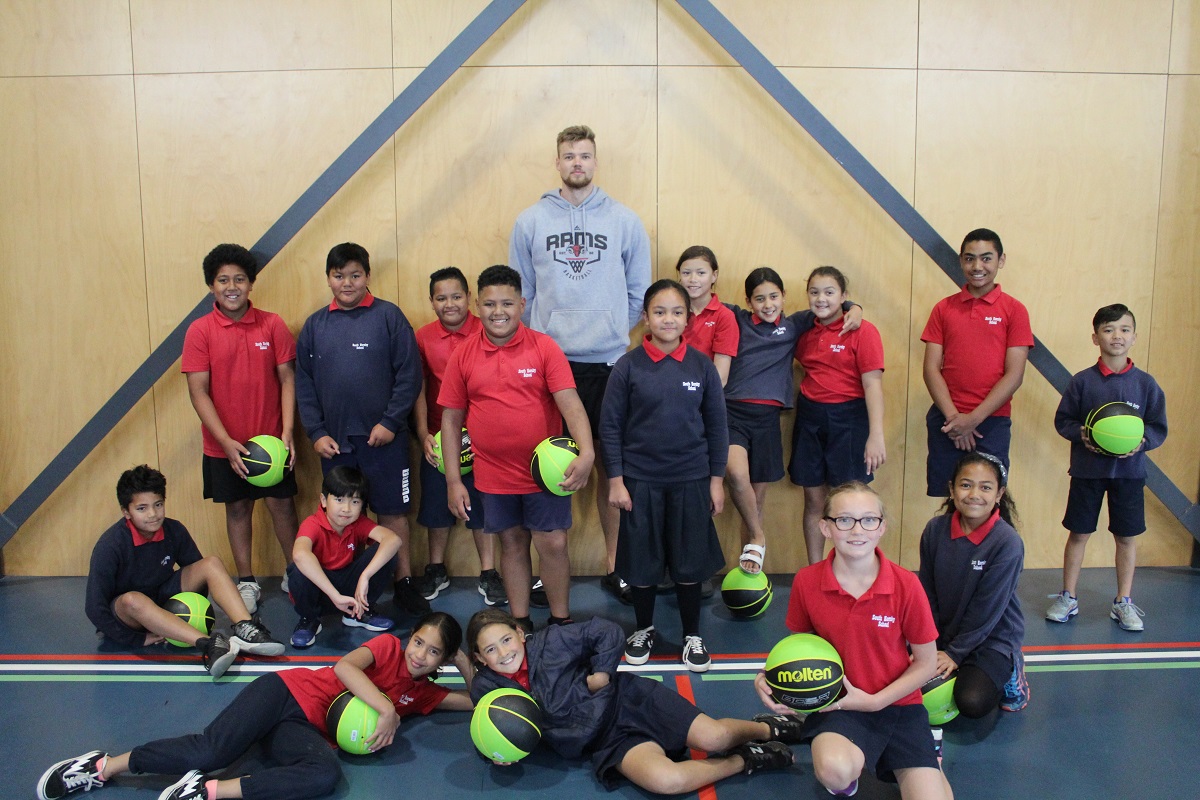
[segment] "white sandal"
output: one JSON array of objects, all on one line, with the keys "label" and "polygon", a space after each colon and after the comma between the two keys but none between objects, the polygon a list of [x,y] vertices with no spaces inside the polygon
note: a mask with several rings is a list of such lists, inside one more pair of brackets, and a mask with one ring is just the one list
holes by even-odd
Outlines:
[{"label": "white sandal", "polygon": [[[765,546],[751,543],[745,545],[739,558],[739,568],[748,574],[757,574],[761,572],[763,566],[765,554]],[[740,564],[744,561],[748,561],[756,564],[758,568],[754,570],[748,570]]]}]

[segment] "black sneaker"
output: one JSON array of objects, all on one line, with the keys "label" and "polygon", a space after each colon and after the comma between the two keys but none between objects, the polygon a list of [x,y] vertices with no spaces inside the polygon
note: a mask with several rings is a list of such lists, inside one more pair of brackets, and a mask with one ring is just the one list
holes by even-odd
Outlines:
[{"label": "black sneaker", "polygon": [[431,608],[427,599],[420,594],[411,577],[406,577],[394,583],[394,590],[393,603],[396,608],[411,616],[422,616],[431,612]]},{"label": "black sneaker", "polygon": [[186,774],[178,781],[165,789],[159,796],[158,800],[207,800],[208,795],[204,784],[210,779],[198,770],[192,770]]},{"label": "black sneaker", "polygon": [[683,664],[692,672],[707,672],[711,665],[711,658],[700,635],[690,635],[685,638],[681,659]]},{"label": "black sneaker", "polygon": [[444,564],[431,564],[426,565],[423,576],[413,581],[419,593],[427,600],[434,600],[441,591],[449,588],[450,584],[448,573]]},{"label": "black sneaker", "polygon": [[39,800],[57,800],[79,791],[89,791],[94,788],[101,788],[106,784],[101,778],[99,762],[107,758],[109,754],[99,751],[91,751],[77,757],[61,761],[51,766],[42,776],[36,788],[36,793]]},{"label": "black sneaker", "polygon": [[794,762],[794,755],[789,746],[780,742],[772,741],[770,742],[751,742],[734,747],[729,753],[741,756],[744,761],[743,772],[749,776],[763,769],[780,769],[790,767]]},{"label": "black sneaker", "polygon": [[265,626],[260,623],[256,624],[252,619],[233,624],[230,643],[235,643],[240,651],[259,656],[281,656],[285,650],[284,644],[273,639]]},{"label": "black sneaker", "polygon": [[526,617],[515,618],[515,621],[519,627],[523,630],[526,636],[532,635],[534,631],[534,624],[529,616],[524,616]]},{"label": "black sneaker", "polygon": [[641,665],[646,663],[649,659],[655,643],[655,630],[653,625],[649,627],[637,630],[627,638],[624,655],[626,662],[632,665]]},{"label": "black sneaker", "polygon": [[478,591],[488,606],[508,604],[508,598],[501,577],[496,569],[481,571],[478,582]]},{"label": "black sneaker", "polygon": [[611,572],[601,578],[600,584],[602,589],[608,592],[618,599],[623,604],[628,605],[632,605],[631,587],[615,572]]},{"label": "black sneaker", "polygon": [[541,578],[534,578],[531,587],[529,603],[532,607],[541,608],[549,608],[549,602]]},{"label": "black sneaker", "polygon": [[801,744],[801,733],[805,722],[802,716],[787,714],[764,714],[755,715],[751,721],[768,724],[770,731],[769,740],[789,744]]},{"label": "black sneaker", "polygon": [[195,644],[201,651],[201,659],[204,666],[213,679],[218,679],[223,675],[236,658],[240,647],[234,642],[230,642],[224,635],[217,633],[210,637],[200,638]]},{"label": "black sneaker", "polygon": [[557,617],[553,615],[549,615],[547,622],[547,626],[560,625],[570,625],[574,624],[574,620],[570,616],[566,617]]}]

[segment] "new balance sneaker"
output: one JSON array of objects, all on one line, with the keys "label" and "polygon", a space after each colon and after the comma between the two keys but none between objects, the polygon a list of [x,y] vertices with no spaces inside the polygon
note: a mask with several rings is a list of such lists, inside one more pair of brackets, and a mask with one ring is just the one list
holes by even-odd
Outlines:
[{"label": "new balance sneaker", "polygon": [[357,618],[346,615],[342,615],[342,624],[347,627],[360,627],[370,631],[379,632],[390,630],[394,625],[394,621],[381,615],[369,614],[369,613]]},{"label": "new balance sneaker", "polygon": [[610,593],[623,604],[628,605],[632,605],[632,591],[630,586],[615,572],[611,572],[601,578],[600,584],[602,589]]},{"label": "new balance sneaker", "polygon": [[450,584],[448,573],[444,564],[435,564],[431,563],[426,565],[423,576],[413,581],[419,593],[427,600],[436,599],[441,591],[449,588]]},{"label": "new balance sneaker", "polygon": [[218,679],[223,675],[236,658],[239,651],[238,645],[228,640],[223,634],[215,633],[210,637],[197,639],[196,645],[201,651],[201,659],[204,666],[213,679]]},{"label": "new balance sneaker", "polygon": [[1069,618],[1078,614],[1078,600],[1065,590],[1058,594],[1049,596],[1055,599],[1044,615],[1047,620],[1063,623],[1067,622]]},{"label": "new balance sneaker", "polygon": [[855,795],[858,789],[859,783],[858,779],[854,779],[849,786],[841,790],[834,790],[827,787],[825,788],[830,795],[848,797]]},{"label": "new balance sneaker", "polygon": [[208,796],[205,783],[210,779],[198,770],[192,770],[183,776],[180,780],[168,787],[159,795],[158,800],[207,800]]},{"label": "new balance sneaker", "polygon": [[481,571],[478,581],[478,591],[488,606],[508,604],[508,598],[501,577],[496,569]]},{"label": "new balance sneaker", "polygon": [[1004,695],[1000,703],[1000,708],[1005,711],[1012,712],[1018,712],[1022,710],[1028,705],[1031,695],[1025,671],[1023,655],[1019,651],[1014,659],[1014,666],[1012,674],[1003,688]]},{"label": "new balance sneaker", "polygon": [[798,715],[790,714],[764,714],[753,716],[752,721],[766,724],[770,729],[769,740],[791,744],[801,744],[801,734],[804,723],[804,718]]},{"label": "new balance sneaker", "polygon": [[538,577],[533,579],[531,587],[529,602],[530,606],[538,608],[549,608],[549,603],[542,580]]},{"label": "new balance sneaker", "polygon": [[743,773],[749,775],[764,769],[781,769],[791,766],[794,762],[794,755],[789,747],[781,742],[773,741],[769,742],[751,742],[739,745],[728,752],[741,756],[744,762]]},{"label": "new balance sneaker", "polygon": [[261,598],[261,586],[255,581],[242,581],[237,583],[237,589],[245,606],[248,613],[252,614],[256,613],[258,606],[258,602]]},{"label": "new balance sneaker", "polygon": [[685,636],[681,659],[684,665],[692,672],[707,672],[711,665],[711,659],[701,637],[697,635]]},{"label": "new balance sneaker", "polygon": [[396,608],[409,615],[419,617],[429,613],[431,608],[427,600],[420,593],[411,577],[406,577],[394,582],[394,590],[393,603]]},{"label": "new balance sneaker", "polygon": [[310,647],[315,643],[317,635],[322,631],[321,619],[317,617],[304,617],[299,620],[296,626],[291,637],[291,645],[296,648],[301,649]]},{"label": "new balance sneaker", "polygon": [[645,664],[649,659],[655,643],[655,630],[653,626],[637,630],[627,638],[624,656],[626,662],[632,665],[638,665]]},{"label": "new balance sneaker", "polygon": [[1144,612],[1132,602],[1131,597],[1119,597],[1114,600],[1110,613],[1111,620],[1117,621],[1123,630],[1136,632],[1143,631],[1144,627],[1141,617],[1145,616]]},{"label": "new balance sneaker", "polygon": [[286,648],[282,643],[273,639],[265,626],[252,620],[244,620],[233,625],[230,642],[236,644],[240,651],[254,655],[263,656],[282,656]]},{"label": "new balance sneaker", "polygon": [[36,788],[36,793],[39,800],[58,800],[79,791],[89,791],[95,788],[102,788],[105,784],[101,777],[102,763],[109,755],[100,751],[91,751],[82,755],[61,761],[51,766],[42,776]]}]

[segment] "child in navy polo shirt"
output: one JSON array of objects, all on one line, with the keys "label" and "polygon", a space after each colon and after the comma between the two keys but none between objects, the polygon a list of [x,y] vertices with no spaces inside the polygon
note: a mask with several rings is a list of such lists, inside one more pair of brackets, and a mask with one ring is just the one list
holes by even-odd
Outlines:
[{"label": "child in navy polo shirt", "polygon": [[[252,522],[255,500],[264,498],[285,560],[289,563],[298,523],[294,500],[298,488],[291,468],[295,459],[293,434],[295,414],[295,341],[281,317],[254,307],[249,298],[259,269],[254,255],[237,244],[221,244],[210,251],[203,261],[204,279],[214,297],[214,311],[191,324],[185,336],[181,370],[185,373],[191,402],[203,425],[203,496],[225,506],[227,532],[238,577],[238,588],[249,613],[255,613],[262,592],[252,570]],[[262,433],[279,437],[291,453],[283,481],[271,487],[257,487],[245,481],[248,471],[241,456],[250,453],[243,443]]]},{"label": "child in navy polo shirt", "polygon": [[[785,476],[780,422],[781,410],[791,407],[793,396],[792,362],[798,337],[814,325],[815,316],[807,309],[785,317],[783,313],[785,294],[782,278],[771,267],[761,267],[752,271],[745,280],[746,299],[752,311],[729,305],[739,324],[738,356],[732,362],[725,389],[730,441],[727,475],[731,490],[731,498],[741,517],[743,549],[738,564],[745,572],[756,573],[762,569],[767,545],[763,528],[766,487]],[[861,308],[846,301],[843,333],[855,330],[861,321]]]},{"label": "child in navy polo shirt", "polygon": [[804,530],[809,564],[822,560],[825,541],[819,526],[829,488],[854,480],[869,483],[886,458],[883,427],[884,401],[882,378],[884,359],[881,337],[876,327],[864,320],[859,329],[842,336],[845,317],[841,306],[847,299],[848,281],[839,269],[824,265],[812,271],[807,282],[808,301],[817,323],[798,339],[795,354],[805,372],[797,396],[789,474],[794,484],[804,487]]},{"label": "child in navy polo shirt", "polygon": [[616,571],[631,585],[637,630],[627,639],[625,658],[634,665],[647,663],[656,640],[653,619],[657,583],[667,568],[674,582],[684,637],[682,660],[690,671],[706,672],[712,662],[700,634],[701,583],[725,565],[712,517],[724,508],[723,479],[728,452],[727,422],[719,373],[711,361],[681,341],[688,318],[688,295],[682,284],[662,279],[649,287],[643,301],[643,318],[649,330],[642,347],[624,355],[615,365],[606,389],[600,423],[602,452],[609,481],[609,503],[621,510]]},{"label": "child in navy polo shirt", "polygon": [[728,379],[732,359],[737,355],[739,340],[738,322],[733,312],[720,301],[714,289],[718,278],[719,267],[716,255],[710,248],[702,245],[694,245],[684,250],[678,258],[676,266],[680,283],[686,291],[689,299],[689,314],[682,341],[714,362],[724,387]]},{"label": "child in navy polo shirt", "polygon": [[[1045,614],[1048,621],[1065,622],[1078,613],[1077,584],[1088,540],[1097,527],[1100,505],[1106,493],[1108,498],[1109,526],[1116,543],[1117,593],[1109,613],[1124,631],[1143,631],[1143,612],[1130,598],[1136,562],[1136,537],[1145,531],[1144,490],[1146,475],[1146,452],[1163,444],[1167,434],[1165,394],[1151,376],[1135,367],[1128,353],[1136,341],[1136,323],[1133,313],[1122,303],[1101,307],[1093,317],[1093,343],[1099,347],[1100,357],[1095,365],[1074,375],[1061,399],[1054,421],[1059,434],[1071,442],[1070,472],[1071,482],[1063,525],[1070,533],[1064,550],[1064,587]],[[1100,452],[1091,442],[1083,423],[1089,412],[1111,402],[1127,402],[1144,421],[1144,437],[1140,445],[1127,455],[1115,457]]]},{"label": "child in navy polo shirt", "polygon": [[[101,637],[124,647],[141,647],[162,643],[167,637],[199,648],[202,662],[213,678],[220,678],[241,651],[257,655],[278,656],[284,652],[283,644],[270,638],[269,631],[252,619],[222,561],[216,556],[203,557],[185,526],[165,515],[166,478],[162,473],[144,464],[122,473],[115,488],[123,517],[102,534],[95,545],[90,562],[85,599],[85,612]],[[232,637],[217,633],[207,637],[161,605],[176,594],[184,592],[211,593],[214,603],[228,615],[232,624]]]},{"label": "child in navy polo shirt", "polygon": [[[882,500],[868,485],[851,482],[830,490],[820,530],[834,545],[827,559],[799,570],[793,582],[786,622],[789,631],[814,633],[830,642],[844,661],[844,693],[835,703],[805,717],[803,740],[811,742],[814,776],[832,795],[849,796],[856,792],[862,770],[872,769],[881,780],[898,782],[904,800],[949,800],[953,795],[941,769],[919,688],[934,675],[937,659],[937,633],[928,601],[916,575],[887,559],[877,547],[887,528]],[[775,713],[796,713],[771,699],[764,672],[759,672],[754,684],[763,703]]]},{"label": "child in navy polo shirt", "polygon": [[[435,437],[441,428],[442,409],[437,400],[446,366],[453,354],[463,342],[481,335],[482,323],[470,310],[471,296],[465,275],[456,267],[447,267],[430,274],[430,303],[438,319],[417,330],[416,337],[424,373],[424,387],[418,395],[414,410],[417,437],[423,448],[424,458],[421,463],[421,496],[417,521],[429,530],[429,562],[420,583],[420,591],[427,600],[434,600],[441,591],[449,587],[449,577],[444,561],[450,530],[456,520],[448,508],[447,486],[444,474],[437,469],[439,459],[435,451]],[[493,538],[483,532],[483,508],[474,484],[473,472],[461,476],[470,496],[471,514],[465,525],[472,531],[481,569],[477,588],[487,605],[505,604],[507,600],[501,577],[495,569]],[[442,452],[452,459],[455,454],[455,444]]]},{"label": "child in navy polo shirt", "polygon": [[[478,280],[477,303],[483,334],[461,344],[447,365],[437,403],[443,407],[441,433],[443,442],[457,440],[465,421],[475,450],[474,473],[484,508],[485,532],[499,534],[504,584],[514,617],[528,630],[532,630],[529,609],[532,572],[531,543],[539,550],[540,570],[550,608],[550,624],[569,624],[570,565],[566,532],[571,525],[571,497],[540,491],[530,472],[532,450],[545,438],[560,435],[564,421],[580,452],[567,466],[561,487],[571,493],[585,486],[595,458],[591,428],[566,357],[552,338],[522,325],[524,306],[519,273],[503,264],[484,269]],[[445,461],[450,512],[466,521],[471,514],[471,498],[462,478],[458,459]]]},{"label": "child in navy polo shirt", "polygon": [[1003,292],[995,277],[1006,261],[999,235],[982,227],[965,235],[959,257],[966,283],[959,292],[936,303],[920,338],[926,345],[922,375],[934,403],[927,413],[927,494],[932,497],[945,497],[955,465],[963,452],[977,449],[997,456],[1008,470],[1011,433],[1011,399],[1022,383],[1028,353],[1035,343],[1025,305]]}]

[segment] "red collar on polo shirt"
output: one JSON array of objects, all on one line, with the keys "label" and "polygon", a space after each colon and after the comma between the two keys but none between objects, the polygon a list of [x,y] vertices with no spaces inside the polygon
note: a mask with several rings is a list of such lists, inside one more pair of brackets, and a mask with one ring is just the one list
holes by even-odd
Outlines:
[{"label": "red collar on polo shirt", "polygon": [[439,318],[437,327],[434,329],[440,338],[444,339],[455,335],[464,336],[470,334],[473,330],[473,325],[472,320],[478,320],[478,317],[468,311],[467,316],[462,323],[456,330],[452,330],[446,327]]},{"label": "red collar on polo shirt", "polygon": [[[876,546],[874,553],[878,567],[878,571],[875,581],[864,595],[869,594],[892,594],[895,590],[894,576],[890,570],[884,568],[884,560],[882,551]],[[820,590],[830,592],[838,592],[849,595],[841,586],[833,570],[833,565],[837,555],[836,550],[831,549],[825,560],[826,566],[822,571]]]},{"label": "red collar on polo shirt", "polygon": [[240,319],[234,320],[223,312],[216,301],[213,303],[216,316],[220,325],[227,327],[240,323],[244,323],[248,324],[253,322],[256,314],[252,301],[247,300],[248,306],[246,311]]},{"label": "red collar on polo shirt", "polygon": [[1001,293],[1001,285],[997,283],[993,287],[988,293],[980,297],[975,297],[969,290],[966,285],[961,288],[959,298],[961,301],[966,302],[973,300],[980,300],[990,305],[995,303],[1000,299]]},{"label": "red collar on polo shirt", "polygon": [[530,688],[530,683],[527,650],[526,655],[516,673],[511,676],[513,680],[523,687],[527,692]]},{"label": "red collar on polo shirt", "polygon": [[673,351],[669,354],[665,353],[652,343],[650,334],[644,334],[643,347],[647,354],[654,363],[658,363],[668,356],[678,362],[682,362],[686,351],[686,346],[681,340]]},{"label": "red collar on polo shirt", "polygon": [[[354,308],[369,307],[373,304],[375,299],[373,295],[368,291],[363,300]],[[353,309],[343,309],[337,304],[336,300],[332,300],[328,310],[332,312],[342,310],[348,311]]]},{"label": "red collar on polo shirt", "polygon": [[1127,358],[1125,367],[1118,372],[1115,372],[1108,367],[1102,357],[1097,360],[1097,365],[1101,375],[1106,377],[1118,374],[1124,374],[1133,368],[1134,364],[1131,358]]},{"label": "red collar on polo shirt", "polygon": [[979,545],[993,529],[1000,515],[999,508],[995,508],[986,521],[969,534],[962,529],[960,513],[956,510],[952,516],[950,525],[951,539],[966,537],[973,545]]},{"label": "red collar on polo shirt", "polygon": [[838,333],[843,329],[845,321],[845,317],[844,314],[836,320],[828,324],[816,323],[818,327],[830,332]]},{"label": "red collar on polo shirt", "polygon": [[768,323],[757,315],[756,313],[752,312],[751,319],[752,324],[756,325],[763,324],[771,324],[778,327],[785,318],[784,314],[781,312],[775,323]]},{"label": "red collar on polo shirt", "polygon": [[518,344],[523,341],[526,334],[526,328],[523,323],[518,322],[517,330],[507,343],[501,346],[495,344],[488,336],[486,327],[481,324],[480,331],[480,335],[483,340],[483,346],[485,350],[494,351]]},{"label": "red collar on polo shirt", "polygon": [[710,293],[710,299],[708,303],[702,311],[719,310],[723,305],[719,299],[718,295],[715,293]]},{"label": "red collar on polo shirt", "polygon": [[136,529],[131,520],[127,518],[126,523],[131,533],[133,544],[136,547],[147,543],[164,541],[165,536],[163,526],[151,537],[147,538],[141,532]]}]

